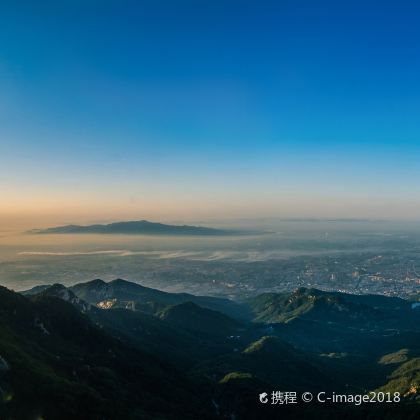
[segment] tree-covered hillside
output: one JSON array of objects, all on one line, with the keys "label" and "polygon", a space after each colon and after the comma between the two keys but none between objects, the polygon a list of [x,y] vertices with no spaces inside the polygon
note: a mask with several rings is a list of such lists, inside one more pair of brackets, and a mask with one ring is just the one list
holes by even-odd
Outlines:
[{"label": "tree-covered hillside", "polygon": [[[1,418],[10,419],[42,418],[49,420],[72,418],[83,419],[206,419],[303,418],[324,419],[341,417],[351,419],[415,419],[420,412],[419,374],[420,340],[420,311],[407,301],[376,296],[360,296],[324,292],[314,289],[300,289],[288,294],[264,294],[243,302],[184,294],[166,293],[123,280],[108,282],[97,280],[67,288],[61,285],[45,286],[20,294],[0,288],[0,366]],[[304,391],[355,394],[365,394],[373,390],[380,392],[399,392],[402,400],[398,404],[372,405],[301,403],[300,396]],[[294,407],[260,404],[259,393],[277,391],[296,392],[299,400]]]}]

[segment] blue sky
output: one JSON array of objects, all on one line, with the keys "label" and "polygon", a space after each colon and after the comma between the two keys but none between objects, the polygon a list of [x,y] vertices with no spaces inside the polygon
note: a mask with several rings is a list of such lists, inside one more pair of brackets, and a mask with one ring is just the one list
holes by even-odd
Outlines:
[{"label": "blue sky", "polygon": [[414,1],[216,1],[151,0],[147,1],[124,1],[0,2],[0,183],[7,213],[66,214],[66,218],[184,217],[267,216],[365,216],[419,218],[420,96],[420,5]]}]

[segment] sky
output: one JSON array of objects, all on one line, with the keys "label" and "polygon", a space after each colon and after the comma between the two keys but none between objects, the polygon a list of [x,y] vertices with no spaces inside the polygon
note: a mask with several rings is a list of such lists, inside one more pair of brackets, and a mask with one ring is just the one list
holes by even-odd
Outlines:
[{"label": "sky", "polygon": [[357,217],[420,219],[420,4],[415,1],[307,1],[161,0],[115,1],[1,1],[0,6],[0,226],[15,224],[43,226],[61,223],[135,219],[168,220],[189,220],[207,218],[268,217]]}]

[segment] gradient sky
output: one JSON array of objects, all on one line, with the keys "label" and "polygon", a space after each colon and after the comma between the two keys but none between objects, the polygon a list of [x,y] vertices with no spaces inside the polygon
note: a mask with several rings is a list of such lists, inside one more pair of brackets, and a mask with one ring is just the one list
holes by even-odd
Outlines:
[{"label": "gradient sky", "polygon": [[5,223],[53,224],[61,222],[147,218],[155,220],[269,216],[420,218],[420,4],[415,1],[280,1],[179,0],[115,1],[0,1],[0,219]]}]

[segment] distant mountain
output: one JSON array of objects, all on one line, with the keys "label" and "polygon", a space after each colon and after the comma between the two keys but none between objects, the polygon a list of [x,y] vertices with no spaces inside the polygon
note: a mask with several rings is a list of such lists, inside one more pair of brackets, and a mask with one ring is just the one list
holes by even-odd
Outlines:
[{"label": "distant mountain", "polygon": [[121,308],[139,310],[152,314],[156,314],[160,311],[168,306],[175,305],[187,302],[192,302],[202,307],[222,312],[230,316],[239,317],[245,317],[247,313],[247,308],[239,304],[228,299],[204,296],[197,296],[186,293],[170,293],[147,287],[121,279],[117,279],[110,282],[105,282],[101,279],[97,279],[92,281],[84,283],[79,283],[69,288],[72,291],[80,298],[93,305],[116,308]]},{"label": "distant mountain", "polygon": [[171,225],[146,221],[145,219],[140,221],[135,221],[119,222],[108,224],[98,224],[82,226],[83,225],[70,225],[54,227],[43,229],[33,229],[28,233],[43,234],[80,234],[84,233],[89,234],[135,234],[158,235],[182,235],[211,236],[235,234],[241,233],[238,231],[234,231],[205,227],[185,225]]},{"label": "distant mountain", "polygon": [[375,324],[388,322],[390,327],[397,319],[407,325],[409,321],[418,322],[418,317],[413,318],[413,313],[410,302],[399,298],[390,298],[382,296],[366,295],[355,295],[333,292],[327,292],[315,289],[300,288],[291,293],[267,293],[247,300],[256,321],[275,323],[279,322],[286,323],[296,319],[343,324],[349,326],[371,326]]},{"label": "distant mountain", "polygon": [[74,294],[71,290],[60,284],[52,284],[54,285],[44,288],[40,286],[37,293],[30,293],[27,295],[31,295],[46,296],[55,297],[70,303],[82,312],[85,312],[91,309],[91,305],[84,301]]}]

